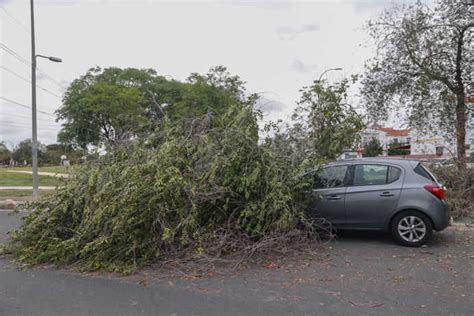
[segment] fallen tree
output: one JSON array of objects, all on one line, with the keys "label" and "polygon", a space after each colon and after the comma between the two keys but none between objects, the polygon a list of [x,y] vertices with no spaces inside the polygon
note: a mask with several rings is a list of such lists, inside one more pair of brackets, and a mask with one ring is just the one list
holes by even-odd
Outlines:
[{"label": "fallen tree", "polygon": [[83,166],[55,193],[27,206],[31,212],[25,219],[20,229],[13,234],[9,250],[24,264],[52,263],[59,265],[75,264],[86,270],[104,269],[126,273],[149,263],[182,260],[197,262],[229,261],[236,265],[249,260],[256,254],[277,253],[312,249],[322,233],[328,232],[326,224],[320,220],[307,218],[304,210],[309,199],[318,198],[309,194],[312,178],[301,178],[301,172],[316,168],[328,159],[333,159],[356,140],[357,131],[362,127],[361,119],[346,102],[348,80],[334,85],[319,81],[302,90],[303,96],[297,109],[293,126],[274,126],[273,137],[268,137],[260,145],[258,125],[260,113],[254,109],[256,97],[230,102],[225,113],[209,112],[200,117],[171,120],[164,114],[153,135],[112,147],[106,155]]},{"label": "fallen tree", "polygon": [[259,145],[256,130],[256,114],[251,107],[240,108],[234,107],[223,117],[216,118],[209,114],[201,118],[178,124],[165,123],[165,128],[145,146],[138,144],[116,150],[78,170],[68,182],[54,194],[28,205],[30,211],[19,231],[14,233],[11,248],[21,262],[30,263],[78,264],[88,270],[103,269],[126,272],[148,263],[181,255],[194,256],[218,257],[235,255],[236,262],[258,251],[280,248],[282,239],[293,243],[296,239],[317,240],[315,225],[305,218],[298,193],[303,188],[292,180],[294,173],[269,150]]},{"label": "fallen tree", "polygon": [[474,170],[470,168],[463,168],[456,165],[450,166],[433,166],[432,170],[440,182],[448,189],[446,194],[450,209],[451,214],[455,220],[472,220],[474,217]]}]

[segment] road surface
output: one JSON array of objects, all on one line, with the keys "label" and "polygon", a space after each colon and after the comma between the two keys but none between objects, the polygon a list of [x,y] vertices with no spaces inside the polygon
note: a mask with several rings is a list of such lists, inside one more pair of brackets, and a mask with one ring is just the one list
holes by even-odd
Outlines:
[{"label": "road surface", "polygon": [[[474,251],[473,244],[474,234],[472,230],[450,229],[436,236],[426,248],[408,248],[397,246],[386,235],[361,233],[347,233],[322,248],[319,258],[303,258],[283,263],[279,262],[218,276],[196,277],[163,276],[152,269],[146,269],[130,277],[119,277],[104,273],[85,274],[45,267],[20,270],[11,262],[12,258],[7,256],[0,257],[0,315],[179,315],[395,315],[471,315],[474,310]],[[5,211],[0,211],[0,244],[8,241],[7,231],[19,226],[20,215],[10,215]]]}]

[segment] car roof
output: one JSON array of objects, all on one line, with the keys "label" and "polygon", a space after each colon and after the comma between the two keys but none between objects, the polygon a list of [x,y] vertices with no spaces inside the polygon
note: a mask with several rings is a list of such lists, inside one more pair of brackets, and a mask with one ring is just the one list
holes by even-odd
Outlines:
[{"label": "car roof", "polygon": [[367,158],[361,158],[345,159],[332,162],[331,162],[326,165],[344,165],[351,164],[370,163],[374,163],[378,164],[383,163],[393,164],[401,166],[406,166],[406,167],[410,166],[414,167],[415,166],[420,162],[416,160],[415,160],[400,158],[396,158],[374,157],[369,157]]}]

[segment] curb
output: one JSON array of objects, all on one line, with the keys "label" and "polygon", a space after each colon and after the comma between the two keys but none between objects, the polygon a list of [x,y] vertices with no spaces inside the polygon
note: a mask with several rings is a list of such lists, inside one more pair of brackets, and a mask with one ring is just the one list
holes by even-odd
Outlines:
[{"label": "curb", "polygon": [[0,200],[0,209],[15,209],[16,205],[17,207],[18,202],[10,199],[6,199],[8,200]]},{"label": "curb", "polygon": [[0,200],[0,209],[7,210],[13,210],[17,207],[28,202],[29,201],[16,201],[11,199],[8,199],[4,200]]},{"label": "curb", "polygon": [[450,227],[452,227],[456,229],[465,230],[474,230],[474,223],[469,223],[455,222],[451,224]]}]

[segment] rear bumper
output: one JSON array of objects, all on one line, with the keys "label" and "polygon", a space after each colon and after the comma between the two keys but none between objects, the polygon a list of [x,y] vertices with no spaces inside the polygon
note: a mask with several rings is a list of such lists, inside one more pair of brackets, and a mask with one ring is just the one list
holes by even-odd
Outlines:
[{"label": "rear bumper", "polygon": [[433,204],[435,213],[432,219],[433,219],[434,228],[436,231],[440,231],[451,225],[452,221],[452,217],[450,215],[449,206],[446,201],[436,201],[438,202]]}]

